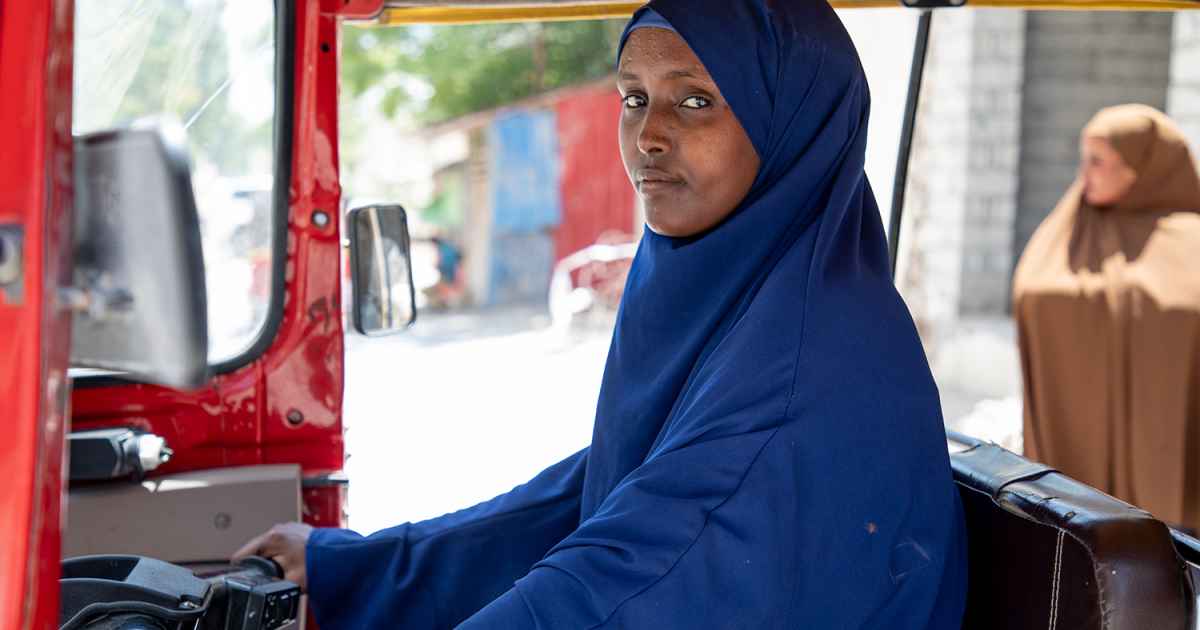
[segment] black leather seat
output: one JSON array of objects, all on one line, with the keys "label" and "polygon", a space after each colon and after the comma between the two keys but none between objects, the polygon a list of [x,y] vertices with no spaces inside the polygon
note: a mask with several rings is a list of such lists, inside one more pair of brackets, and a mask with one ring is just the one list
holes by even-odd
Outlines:
[{"label": "black leather seat", "polygon": [[1145,512],[1000,447],[948,432],[952,447],[966,448],[950,454],[953,470],[964,503],[968,529],[969,561],[968,605],[963,627],[973,629],[1138,629],[1163,630],[1195,627],[1195,594],[1189,564],[1177,553],[1171,529]]}]

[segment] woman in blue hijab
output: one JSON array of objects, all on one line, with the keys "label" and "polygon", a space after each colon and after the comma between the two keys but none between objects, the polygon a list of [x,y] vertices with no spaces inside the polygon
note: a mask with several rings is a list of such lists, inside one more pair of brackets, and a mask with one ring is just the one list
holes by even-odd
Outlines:
[{"label": "woman in blue hijab", "polygon": [[655,0],[637,12],[623,36],[618,83],[624,100],[620,140],[626,168],[646,207],[648,230],[631,268],[608,359],[591,446],[499,498],[453,514],[378,532],[368,537],[337,529],[276,528],[239,551],[274,557],[307,588],[318,623],[324,630],[385,628],[959,628],[965,604],[965,525],[950,471],[936,390],[909,314],[892,285],[880,216],[863,170],[869,95],[856,50],[832,9],[823,0]]}]

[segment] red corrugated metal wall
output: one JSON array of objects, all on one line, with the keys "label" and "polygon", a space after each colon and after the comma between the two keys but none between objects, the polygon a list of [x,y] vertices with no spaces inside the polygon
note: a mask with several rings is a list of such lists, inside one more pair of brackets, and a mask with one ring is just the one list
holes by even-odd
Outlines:
[{"label": "red corrugated metal wall", "polygon": [[559,260],[572,253],[595,243],[599,234],[612,229],[632,233],[634,193],[621,161],[617,135],[621,106],[620,95],[614,91],[584,91],[566,96],[557,104],[562,166],[562,222],[555,233],[555,261]]}]

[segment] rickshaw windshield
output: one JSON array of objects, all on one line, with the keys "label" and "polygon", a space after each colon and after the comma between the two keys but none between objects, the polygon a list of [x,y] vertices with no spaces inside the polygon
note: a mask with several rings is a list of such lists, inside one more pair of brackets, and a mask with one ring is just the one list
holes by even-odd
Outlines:
[{"label": "rickshaw windshield", "polygon": [[79,135],[123,126],[143,117],[164,115],[177,119],[187,130],[193,185],[199,214],[208,290],[209,362],[220,363],[244,353],[264,331],[270,298],[274,200],[276,85],[275,5],[271,0],[79,0],[76,5],[73,131]]}]

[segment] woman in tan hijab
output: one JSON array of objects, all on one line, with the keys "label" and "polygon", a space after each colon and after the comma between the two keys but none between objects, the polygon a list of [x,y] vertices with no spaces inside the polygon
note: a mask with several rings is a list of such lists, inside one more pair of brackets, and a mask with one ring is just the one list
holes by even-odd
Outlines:
[{"label": "woman in tan hijab", "polygon": [[1031,238],[1015,271],[1013,309],[1017,323],[1024,375],[1026,455],[1087,484],[1140,507],[1171,524],[1200,530],[1200,174],[1179,127],[1161,112],[1140,104],[1102,109],[1081,132],[1081,164],[1077,180]]}]

